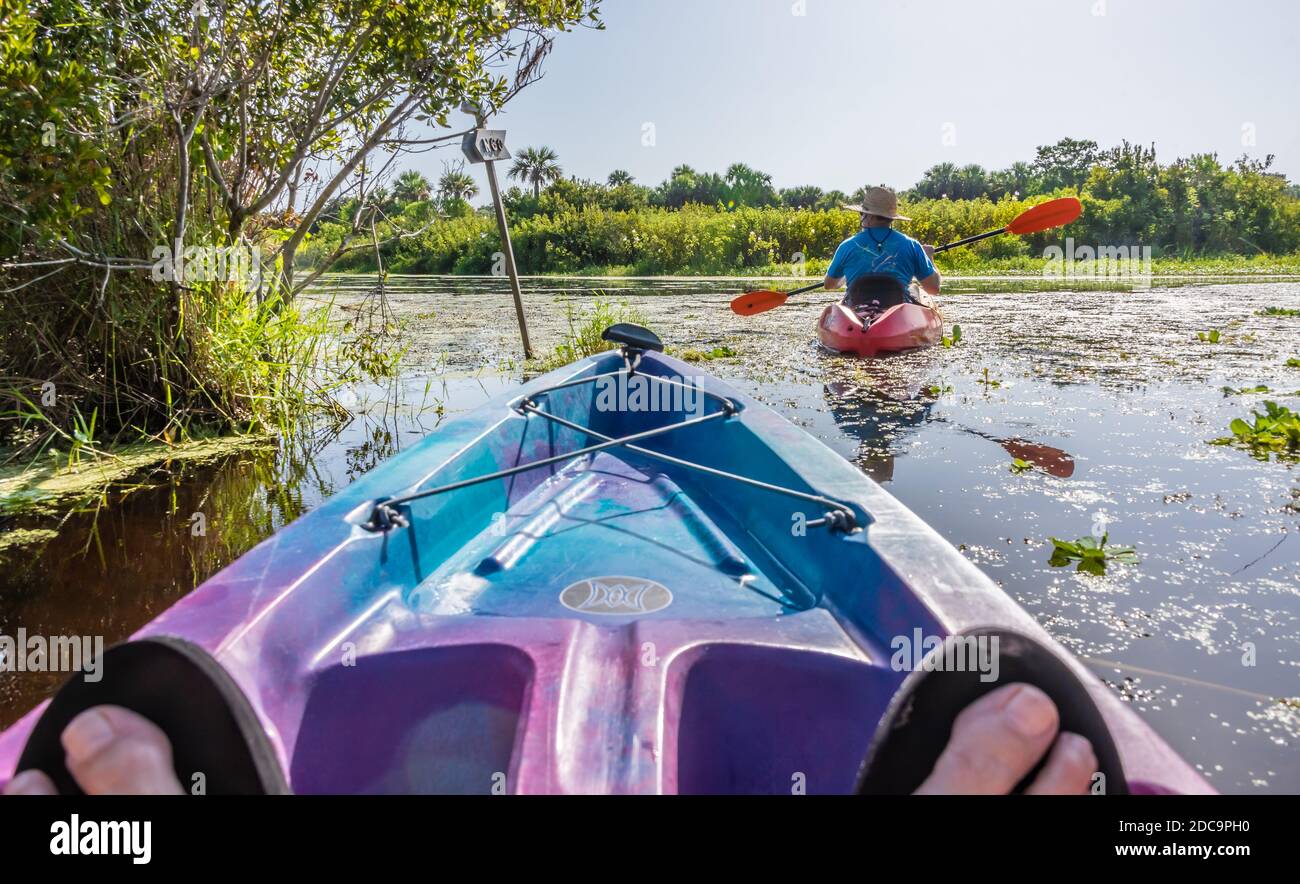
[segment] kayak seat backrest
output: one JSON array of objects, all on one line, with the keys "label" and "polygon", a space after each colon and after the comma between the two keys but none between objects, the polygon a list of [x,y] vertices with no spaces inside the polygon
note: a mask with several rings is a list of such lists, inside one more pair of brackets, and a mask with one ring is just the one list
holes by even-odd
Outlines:
[{"label": "kayak seat backrest", "polygon": [[842,303],[855,310],[868,308],[876,312],[907,302],[907,291],[894,276],[886,274],[868,274],[855,278],[849,286]]},{"label": "kayak seat backrest", "polygon": [[311,684],[292,757],[291,781],[296,794],[492,794],[497,787],[509,792],[514,783],[498,782],[509,773],[520,722],[533,678],[532,660],[520,649],[500,644],[474,644],[434,647],[369,655],[352,666],[340,664],[319,672]]},{"label": "kayak seat backrest", "polygon": [[606,328],[602,335],[603,339],[611,342],[623,344],[635,350],[662,352],[664,347],[660,338],[648,329],[632,323],[616,323]]},{"label": "kayak seat backrest", "polygon": [[809,794],[852,794],[858,768],[879,720],[903,674],[834,654],[758,645],[715,644],[706,646],[682,664],[688,666],[677,735],[677,785],[679,794],[790,794],[799,785]]}]

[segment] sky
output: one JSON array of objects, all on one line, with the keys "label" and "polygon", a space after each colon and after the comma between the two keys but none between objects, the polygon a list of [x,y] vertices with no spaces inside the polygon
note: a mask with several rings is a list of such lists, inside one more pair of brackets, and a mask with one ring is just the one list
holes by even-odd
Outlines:
[{"label": "sky", "polygon": [[[557,152],[564,174],[602,181],[613,168],[627,169],[640,184],[656,185],[679,163],[717,173],[740,161],[770,174],[777,188],[809,184],[850,192],[866,183],[908,188],[934,163],[977,163],[991,169],[1033,159],[1036,146],[1068,137],[1094,139],[1105,149],[1123,140],[1155,145],[1161,162],[1199,152],[1217,152],[1222,160],[1276,154],[1274,169],[1300,181],[1300,2],[1293,0],[666,0],[603,0],[604,31],[585,29],[559,35],[541,81],[524,89],[490,125],[507,129],[510,149],[546,144]],[[457,148],[410,158],[407,164],[436,180],[444,160],[459,158]],[[488,193],[482,166],[468,170]]]}]

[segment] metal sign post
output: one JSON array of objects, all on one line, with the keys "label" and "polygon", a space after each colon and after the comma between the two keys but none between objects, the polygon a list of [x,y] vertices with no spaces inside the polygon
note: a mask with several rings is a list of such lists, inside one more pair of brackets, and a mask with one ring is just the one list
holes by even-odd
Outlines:
[{"label": "metal sign post", "polygon": [[525,359],[533,357],[522,302],[522,294],[513,252],[504,205],[501,199],[494,161],[510,159],[510,155],[505,145],[505,131],[482,129],[482,120],[478,119],[479,127],[466,133],[462,141],[462,150],[471,163],[481,163],[485,164],[499,230],[507,273],[509,277],[522,341]]}]

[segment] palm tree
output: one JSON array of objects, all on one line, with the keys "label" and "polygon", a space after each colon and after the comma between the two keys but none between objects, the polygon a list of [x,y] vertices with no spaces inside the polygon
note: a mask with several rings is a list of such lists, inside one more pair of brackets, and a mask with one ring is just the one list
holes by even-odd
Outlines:
[{"label": "palm tree", "polygon": [[467,201],[479,193],[479,187],[472,177],[464,171],[464,162],[453,164],[446,164],[443,173],[439,179],[437,189],[437,195],[442,199],[458,199]]},{"label": "palm tree", "polygon": [[515,161],[508,173],[508,177],[522,181],[532,185],[535,198],[539,197],[542,186],[559,180],[564,175],[557,161],[557,155],[551,148],[543,146],[539,148],[525,148],[516,156]]},{"label": "palm tree", "polygon": [[419,172],[415,170],[409,170],[399,175],[392,190],[392,199],[400,205],[426,200],[430,197],[432,190],[430,182]]},{"label": "palm tree", "polygon": [[633,183],[633,176],[628,172],[621,169],[612,171],[606,180],[609,187],[616,187]]}]

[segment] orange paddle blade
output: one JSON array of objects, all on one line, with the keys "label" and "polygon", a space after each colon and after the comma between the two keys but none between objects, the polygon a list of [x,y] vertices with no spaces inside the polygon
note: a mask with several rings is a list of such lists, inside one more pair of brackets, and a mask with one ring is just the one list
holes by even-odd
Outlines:
[{"label": "orange paddle blade", "polygon": [[770,310],[785,303],[789,296],[788,294],[773,291],[764,290],[744,293],[731,301],[731,310],[740,315],[752,315]]},{"label": "orange paddle blade", "polygon": [[1013,234],[1020,235],[1038,232],[1069,224],[1078,218],[1082,211],[1082,206],[1078,198],[1066,197],[1039,204],[1021,214],[1006,227],[1006,231]]}]

